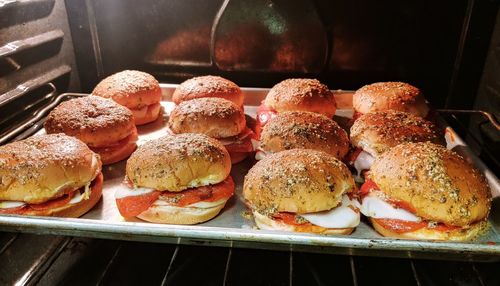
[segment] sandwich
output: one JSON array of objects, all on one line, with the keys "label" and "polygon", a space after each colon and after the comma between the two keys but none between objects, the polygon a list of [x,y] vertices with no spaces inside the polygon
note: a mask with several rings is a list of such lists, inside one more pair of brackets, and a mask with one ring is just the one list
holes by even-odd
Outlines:
[{"label": "sandwich", "polygon": [[350,140],[354,148],[351,152],[348,159],[349,164],[357,170],[358,176],[365,170],[369,170],[375,159],[385,152],[402,143],[415,142],[424,142],[429,141],[438,144],[445,144],[444,138],[433,123],[412,114],[399,111],[389,110],[363,114],[355,121],[350,130]]},{"label": "sandwich", "polygon": [[293,149],[272,154],[257,162],[249,171],[244,180],[243,195],[247,205],[252,211],[256,224],[260,229],[327,234],[350,234],[360,222],[359,204],[356,198],[356,186],[348,168],[339,160],[325,152],[307,149]]},{"label": "sandwich", "polygon": [[135,125],[143,125],[155,121],[159,116],[161,108],[160,102],[162,97],[161,89],[157,80],[151,75],[144,72],[133,70],[125,70],[109,76],[104,79],[96,86],[92,92],[93,95],[111,99],[131,110],[135,120]]},{"label": "sandwich", "polygon": [[156,223],[177,224],[195,224],[209,220],[217,215],[234,193],[234,183],[230,175],[231,163],[229,155],[223,145],[214,139],[202,134],[186,133],[162,137],[145,143],[138,148],[127,161],[124,186],[115,192],[116,204],[121,215],[126,218],[138,217],[143,220]]},{"label": "sandwich", "polygon": [[268,154],[296,148],[305,149],[311,149],[323,151],[341,160],[345,157],[349,150],[349,138],[346,132],[333,120],[321,114],[317,113],[301,111],[288,111],[279,113],[266,124],[263,129],[260,138],[260,144],[256,151],[256,159],[259,160]]},{"label": "sandwich", "polygon": [[134,151],[137,146],[138,135],[132,112],[126,108],[111,100],[94,96],[87,96],[70,100],[62,103],[50,112],[44,124],[45,131],[50,134],[55,133],[64,133],[67,135],[75,137],[87,144],[91,150],[99,154],[102,162],[105,166],[126,159]]},{"label": "sandwich", "polygon": [[223,144],[229,153],[233,164],[237,163],[245,159],[254,149],[252,143],[253,131],[246,126],[246,119],[243,110],[234,103],[228,100],[221,98],[199,98],[182,102],[173,109],[169,116],[168,127],[171,133],[175,134],[186,133],[201,133],[216,139]]},{"label": "sandwich", "polygon": [[442,146],[428,142],[402,143],[383,154],[375,161],[368,174],[367,179],[360,190],[360,196],[362,200],[361,212],[368,217],[376,231],[384,236],[397,238],[443,240],[470,240],[483,232],[487,225],[487,219],[491,206],[491,193],[488,185],[483,175],[463,158],[452,151]]},{"label": "sandwich", "polygon": [[101,172],[101,162],[99,156],[90,150],[84,143],[77,139],[63,134],[51,134],[34,136],[24,140],[10,143],[0,147],[0,214],[8,214],[42,216],[78,217],[84,214],[94,207],[101,197],[102,191],[103,176]]}]

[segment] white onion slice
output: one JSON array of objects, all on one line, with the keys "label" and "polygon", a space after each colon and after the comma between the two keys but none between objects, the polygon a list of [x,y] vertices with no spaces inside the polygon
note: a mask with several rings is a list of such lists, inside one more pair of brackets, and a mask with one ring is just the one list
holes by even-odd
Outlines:
[{"label": "white onion slice", "polygon": [[389,219],[393,219],[409,221],[418,222],[422,219],[408,211],[401,208],[396,208],[375,195],[369,195],[362,199],[361,211],[364,215],[368,217]]}]

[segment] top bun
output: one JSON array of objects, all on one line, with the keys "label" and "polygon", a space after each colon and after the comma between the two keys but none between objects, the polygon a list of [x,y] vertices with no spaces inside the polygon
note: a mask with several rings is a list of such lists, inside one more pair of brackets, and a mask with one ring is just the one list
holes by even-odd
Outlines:
[{"label": "top bun", "polygon": [[355,121],[350,131],[350,136],[353,146],[358,147],[366,151],[376,157],[393,147],[402,143],[413,142],[424,142],[428,141],[439,144],[444,144],[444,136],[438,132],[436,126],[430,122],[412,114],[393,110],[382,111],[364,114]]},{"label": "top bun", "polygon": [[63,134],[51,134],[34,136],[24,140],[11,143],[0,147],[0,200],[22,201],[33,204],[40,203],[63,196],[65,194],[82,187],[94,179],[101,171],[101,162],[98,155],[91,151],[84,143],[77,139]]},{"label": "top bun", "polygon": [[93,90],[92,95],[100,96],[106,98],[110,98],[118,103],[131,109],[139,109],[145,106],[159,103],[162,97],[161,89],[157,80],[151,75],[144,72],[133,70],[125,70],[109,76],[102,80]]},{"label": "top bun", "polygon": [[136,150],[127,161],[126,170],[126,174],[131,182],[136,186],[155,189],[161,191],[165,191],[178,192],[190,188],[220,183],[228,177],[231,167],[231,161],[228,153],[222,144],[217,141],[203,134],[186,133],[162,137],[145,143]]},{"label": "top bun", "polygon": [[456,153],[442,146],[427,142],[421,143],[403,143],[391,149],[374,162],[369,173],[369,178],[391,199],[405,202],[415,209],[416,215],[424,219],[444,223],[448,225],[464,227],[485,219],[489,212],[491,205],[491,193],[488,185],[481,173]]},{"label": "top bun", "polygon": [[355,190],[355,184],[349,169],[339,160],[325,152],[307,149],[294,149],[276,153],[265,157],[251,168],[245,177],[243,189],[244,198],[261,214],[271,214],[277,212],[308,213],[329,210],[335,207],[340,203],[342,195]]},{"label": "top bun", "polygon": [[174,108],[169,117],[168,126],[174,133],[202,133],[213,138],[225,138],[238,135],[246,128],[246,121],[244,113],[241,108],[231,101],[221,98],[199,98],[182,102]]},{"label": "top bun", "polygon": [[426,103],[425,99],[419,89],[409,84],[401,82],[380,82],[364,86],[356,91],[353,97],[353,107],[355,111],[363,114],[377,111],[390,110],[395,110],[408,112],[421,117],[425,117],[429,110],[429,108]]},{"label": "top bun", "polygon": [[349,149],[349,140],[346,132],[333,120],[321,114],[310,112],[297,111],[279,113],[265,125],[261,134],[260,145],[264,151],[276,152],[284,150],[299,148],[306,149],[311,149],[323,151],[337,158],[342,159],[347,153]]},{"label": "top bun", "polygon": [[202,76],[189,79],[181,83],[174,92],[172,98],[175,104],[179,104],[180,102],[197,98],[212,97],[224,98],[233,102],[240,107],[242,107],[244,102],[244,96],[240,88],[233,82],[221,77],[208,75],[210,76]]},{"label": "top bun", "polygon": [[269,92],[266,97],[264,102],[266,106],[274,109],[279,112],[290,111],[307,111],[319,113],[331,117],[335,114],[336,106],[335,98],[327,86],[314,79],[287,79],[275,85]]},{"label": "top bun", "polygon": [[71,136],[76,137],[92,147],[108,146],[130,135],[136,129],[132,112],[128,109],[111,100],[93,96],[88,96],[69,100],[62,103],[50,112],[44,125],[47,133],[64,133]]}]

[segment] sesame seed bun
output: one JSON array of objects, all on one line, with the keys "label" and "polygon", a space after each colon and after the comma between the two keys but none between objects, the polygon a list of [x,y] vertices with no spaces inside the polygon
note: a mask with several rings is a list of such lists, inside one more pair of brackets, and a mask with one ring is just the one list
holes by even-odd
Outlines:
[{"label": "sesame seed bun", "polygon": [[327,153],[341,160],[346,155],[349,149],[349,140],[346,132],[333,120],[323,115],[311,112],[293,111],[279,113],[265,125],[261,134],[260,147],[267,152],[277,152],[285,150],[298,148],[319,150]]},{"label": "sesame seed bun", "polygon": [[274,109],[279,112],[290,111],[307,111],[319,113],[331,117],[335,114],[336,107],[336,103],[333,95],[327,86],[314,79],[300,79],[287,79],[277,84],[270,90],[265,99],[264,104],[268,107]]},{"label": "sesame seed bun", "polygon": [[364,86],[356,91],[353,97],[353,107],[356,112],[365,113],[387,110],[395,110],[408,112],[421,117],[425,117],[429,110],[429,108],[426,103],[425,99],[419,89],[409,84],[401,82],[380,82]]},{"label": "sesame seed bun", "polygon": [[307,149],[293,149],[272,154],[259,161],[250,169],[244,180],[243,193],[244,197],[253,209],[264,215],[277,212],[308,213],[330,210],[340,203],[342,195],[355,189],[355,184],[349,169],[340,161],[334,157],[324,152]]},{"label": "sesame seed bun", "polygon": [[382,111],[364,114],[356,120],[350,130],[350,139],[353,146],[361,148],[376,158],[391,148],[402,143],[415,142],[424,142],[428,141],[439,144],[444,144],[444,136],[437,132],[437,127],[430,122],[419,117],[409,113],[391,110]]},{"label": "sesame seed bun", "polygon": [[147,115],[138,117],[139,111],[145,107],[150,105],[154,105],[159,103],[162,97],[161,89],[157,80],[151,75],[144,72],[133,70],[126,70],[109,76],[102,80],[93,90],[92,95],[108,98],[112,99],[118,103],[134,111],[136,118],[136,124],[139,125],[154,121],[158,117],[159,109],[151,110],[151,112],[157,110],[153,115],[146,113]]},{"label": "sesame seed bun", "polygon": [[233,82],[222,77],[209,75],[205,76],[195,77],[182,82],[173,93],[172,99],[174,103],[179,104],[183,101],[199,98],[212,97],[222,98],[234,102],[238,107],[243,107],[244,96],[240,88]]},{"label": "sesame seed bun", "polygon": [[99,156],[90,150],[84,143],[77,139],[63,134],[51,134],[34,136],[24,140],[11,143],[0,147],[0,200],[21,201],[34,204],[41,203],[60,197],[72,190],[77,190],[96,178],[101,170],[101,162]]},{"label": "sesame seed bun", "polygon": [[50,134],[55,133],[61,133],[78,138],[89,146],[92,150],[100,155],[103,164],[110,164],[121,160],[129,156],[136,147],[137,135],[137,130],[134,123],[134,118],[131,111],[115,102],[104,98],[92,96],[76,98],[62,103],[50,112],[44,125],[46,132]]},{"label": "sesame seed bun", "polygon": [[226,179],[229,174],[231,167],[231,161],[228,153],[222,144],[216,140],[202,134],[186,133],[183,134],[171,135],[152,140],[147,142],[136,150],[127,161],[126,172],[129,179],[135,186],[155,189],[161,191],[178,192],[190,188],[219,183]]},{"label": "sesame seed bun", "polygon": [[202,133],[213,138],[224,138],[238,135],[245,129],[246,121],[244,113],[238,105],[228,100],[221,98],[199,98],[182,102],[174,108],[169,117],[168,126],[174,133]]},{"label": "sesame seed bun", "polygon": [[465,241],[474,239],[480,235],[486,230],[488,225],[486,221],[482,221],[475,223],[468,228],[464,229],[457,229],[451,230],[446,232],[427,228],[422,228],[414,231],[399,233],[390,230],[383,227],[382,225],[378,224],[376,220],[372,218],[368,218],[377,232],[386,237],[409,239],[426,240],[437,240],[460,241]]},{"label": "sesame seed bun", "polygon": [[458,154],[442,146],[426,142],[424,143],[403,143],[382,154],[373,164],[369,173],[369,178],[379,186],[380,190],[393,200],[406,202],[415,210],[415,214],[423,219],[442,223],[452,226],[467,227],[479,221],[485,220],[490,210],[491,204],[491,194],[490,189],[483,175]]}]

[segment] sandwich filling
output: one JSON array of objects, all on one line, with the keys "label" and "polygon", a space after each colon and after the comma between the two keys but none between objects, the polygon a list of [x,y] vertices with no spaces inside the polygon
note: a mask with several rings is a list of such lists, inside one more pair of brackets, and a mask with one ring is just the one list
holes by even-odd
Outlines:
[{"label": "sandwich filling", "polygon": [[134,118],[139,119],[141,119],[147,117],[153,117],[151,116],[156,115],[160,112],[161,104],[159,103],[153,103],[155,104],[146,105],[141,107],[135,108],[128,108],[132,111]]},{"label": "sandwich filling", "polygon": [[234,193],[234,181],[230,175],[223,181],[217,184],[191,188],[178,192],[161,191],[153,189],[134,186],[126,177],[124,183],[125,187],[118,190],[115,194],[115,198],[118,209],[120,213],[123,217],[135,217],[152,207],[156,207],[169,208],[173,207],[182,208],[210,208],[219,206],[227,201]]},{"label": "sandwich filling", "polygon": [[257,110],[256,117],[256,121],[255,134],[257,139],[259,139],[263,128],[267,123],[269,120],[276,116],[278,112],[275,110],[266,106],[263,102],[258,108]]},{"label": "sandwich filling", "polygon": [[363,171],[365,170],[369,170],[373,164],[375,157],[369,153],[360,148],[356,148],[350,155],[349,158],[348,163],[355,168],[358,176],[361,176]]},{"label": "sandwich filling", "polygon": [[239,134],[235,136],[224,138],[218,138],[217,140],[223,144],[226,149],[229,153],[246,153],[254,151],[254,147],[252,142],[252,138],[254,135],[253,131],[246,126],[245,129]]},{"label": "sandwich filling", "polygon": [[51,210],[61,208],[68,205],[77,204],[83,201],[91,199],[93,195],[98,195],[100,192],[92,192],[97,188],[102,188],[103,176],[101,172],[95,179],[84,186],[75,190],[70,189],[62,191],[63,195],[59,197],[42,203],[34,204],[18,201],[0,201],[0,214],[29,214],[29,212]]},{"label": "sandwich filling", "polygon": [[131,144],[136,144],[138,137],[137,129],[135,127],[130,134],[126,137],[114,143],[104,146],[89,146],[90,149],[94,152],[100,154],[108,153],[118,151],[124,148],[128,145]]},{"label": "sandwich filling", "polygon": [[258,227],[271,230],[282,230],[302,232],[323,232],[332,229],[344,229],[355,228],[360,222],[359,202],[355,198],[351,198],[346,194],[342,196],[341,204],[330,210],[319,212],[301,214],[286,212],[279,212],[270,214],[266,216],[256,210],[253,211],[256,221],[261,222]]},{"label": "sandwich filling", "polygon": [[360,195],[362,202],[360,210],[364,215],[373,219],[381,226],[386,229],[396,233],[400,233],[411,232],[426,228],[426,229],[445,232],[461,229],[462,227],[447,225],[443,223],[434,221],[426,220],[416,215],[415,210],[411,204],[403,201],[399,201],[388,198],[373,181],[367,179],[360,190]]}]

